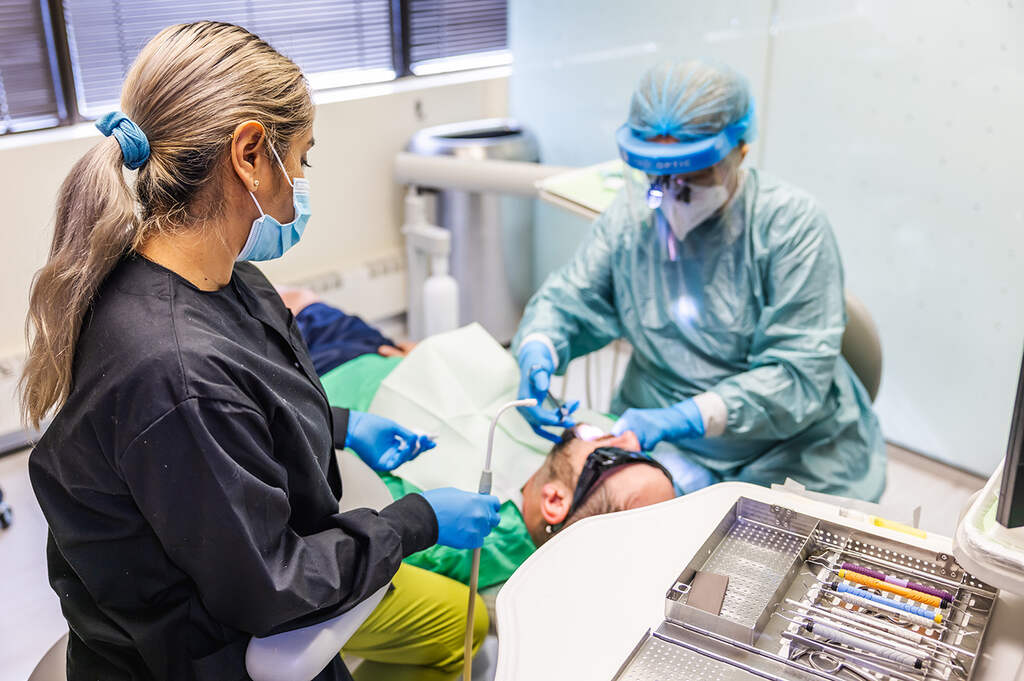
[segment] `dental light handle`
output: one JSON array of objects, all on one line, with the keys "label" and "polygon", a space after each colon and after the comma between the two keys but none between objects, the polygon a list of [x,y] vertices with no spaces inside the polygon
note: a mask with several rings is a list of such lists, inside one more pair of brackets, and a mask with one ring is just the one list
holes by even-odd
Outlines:
[{"label": "dental light handle", "polygon": [[[467,619],[464,643],[464,681],[471,681],[472,672],[473,627],[475,610],[475,601],[478,591],[478,583],[481,553],[481,547],[473,550],[469,586],[469,599],[467,609]],[[491,469],[494,435],[500,417],[507,411],[514,408],[536,406],[537,401],[531,398],[509,402],[502,406],[492,419],[488,437],[488,441],[484,464],[477,491],[481,494],[490,494],[492,487],[492,473]]]}]

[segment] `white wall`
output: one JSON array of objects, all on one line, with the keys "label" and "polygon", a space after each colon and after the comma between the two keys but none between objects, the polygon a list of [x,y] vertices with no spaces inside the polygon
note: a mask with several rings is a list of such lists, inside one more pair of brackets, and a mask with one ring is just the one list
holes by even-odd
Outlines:
[{"label": "white wall", "polygon": [[[309,158],[313,166],[306,174],[311,183],[314,216],[301,242],[279,261],[263,264],[268,276],[277,281],[303,279],[319,273],[353,266],[373,257],[390,254],[400,248],[401,192],[392,179],[392,160],[416,130],[426,126],[469,119],[502,116],[507,112],[507,71],[499,70],[421,78],[318,94],[314,135],[317,143]],[[0,271],[0,343],[0,356],[21,352],[29,286],[34,272],[44,263],[52,232],[52,216],[57,189],[75,161],[100,138],[91,124],[76,127],[0,138],[0,217],[4,232],[4,264]]]},{"label": "white wall", "polygon": [[[629,4],[607,0],[570,0],[558,3],[510,3],[510,42],[517,64],[510,86],[510,112],[535,128],[545,161],[573,166],[614,158],[613,129],[626,119],[630,92],[645,67],[665,57],[707,56],[728,62],[749,78],[758,106],[761,157],[750,161],[816,194],[830,216],[843,252],[848,288],[864,300],[881,326],[885,370],[877,408],[888,439],[987,476],[1005,451],[1024,332],[1024,267],[1024,216],[1017,186],[1020,174],[1017,150],[1024,148],[1024,42],[1024,7],[1015,2],[964,0],[728,0],[718,3],[645,0]],[[535,269],[543,273],[564,260],[587,229],[549,209],[540,211],[535,232],[549,241]]]},{"label": "white wall", "polygon": [[764,161],[768,169],[810,190],[825,204],[835,225],[846,266],[848,287],[863,299],[878,321],[885,355],[883,383],[877,405],[887,438],[984,475],[991,472],[1005,452],[1024,336],[1024,214],[1021,207],[1018,150],[1024,147],[1024,7],[1006,1],[930,0],[900,1],[782,0],[775,24],[773,78]]}]

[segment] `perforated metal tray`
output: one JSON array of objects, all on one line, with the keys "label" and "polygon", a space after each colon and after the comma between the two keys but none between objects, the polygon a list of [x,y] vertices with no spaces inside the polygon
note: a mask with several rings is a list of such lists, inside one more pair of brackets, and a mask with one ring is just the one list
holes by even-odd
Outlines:
[{"label": "perforated metal tray", "polygon": [[[972,681],[975,655],[979,654],[999,591],[966,573],[952,557],[805,515],[776,505],[740,498],[677,578],[665,597],[666,620],[653,632],[647,632],[617,673],[615,680],[747,681],[752,679],[841,681],[858,678],[846,672],[828,673],[791,658],[791,643],[782,633],[796,633],[798,626],[774,615],[788,599],[807,605],[837,605],[819,588],[817,579],[831,574],[821,563],[837,568],[846,561],[949,591],[956,596],[941,628],[914,627],[911,631],[962,649],[963,674],[956,675],[929,662],[928,679]],[[721,612],[715,615],[687,605],[690,584],[698,570],[730,576]],[[876,673],[872,677],[880,680],[900,677]],[[886,597],[905,600],[886,592]]]},{"label": "perforated metal tray", "polygon": [[[666,619],[673,622],[691,624],[717,632],[744,643],[753,644],[771,616],[771,607],[787,589],[809,553],[811,537],[818,523],[816,518],[741,497],[679,576],[666,596]],[[698,570],[728,576],[729,582],[720,614],[714,615],[688,605],[687,600],[691,583]]]}]

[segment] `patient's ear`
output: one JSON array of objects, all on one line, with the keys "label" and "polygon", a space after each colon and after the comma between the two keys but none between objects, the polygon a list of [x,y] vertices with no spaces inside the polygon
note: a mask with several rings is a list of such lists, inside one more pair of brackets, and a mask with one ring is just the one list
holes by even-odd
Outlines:
[{"label": "patient's ear", "polygon": [[552,525],[563,522],[568,514],[571,501],[571,496],[567,487],[558,482],[548,482],[541,487],[541,497],[540,510],[545,523]]}]

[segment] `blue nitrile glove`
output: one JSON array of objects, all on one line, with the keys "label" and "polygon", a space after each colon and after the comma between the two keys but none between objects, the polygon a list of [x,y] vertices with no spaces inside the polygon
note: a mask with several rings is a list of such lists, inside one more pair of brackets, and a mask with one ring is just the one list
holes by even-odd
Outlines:
[{"label": "blue nitrile glove", "polygon": [[352,449],[373,471],[391,471],[422,453],[437,446],[428,435],[419,435],[384,417],[362,412],[350,411],[345,446]]},{"label": "blue nitrile glove", "polygon": [[705,433],[702,415],[692,398],[666,408],[640,409],[628,409],[614,425],[611,432],[617,436],[627,431],[631,431],[637,436],[642,450],[649,451],[661,440],[675,441],[703,437]]},{"label": "blue nitrile glove", "polygon": [[438,528],[438,544],[460,549],[473,549],[481,547],[486,536],[499,524],[500,518],[499,512],[500,502],[496,496],[469,492],[451,487],[425,491],[421,493],[433,509],[437,518]]},{"label": "blue nitrile glove", "polygon": [[517,356],[521,372],[521,380],[517,399],[534,398],[538,405],[531,407],[518,407],[519,411],[538,435],[554,442],[560,442],[560,436],[545,430],[542,426],[548,426],[565,428],[575,426],[575,421],[568,417],[580,406],[578,400],[563,406],[557,410],[544,409],[542,405],[548,393],[551,375],[554,371],[554,361],[548,348],[543,342],[533,340],[522,345]]}]

